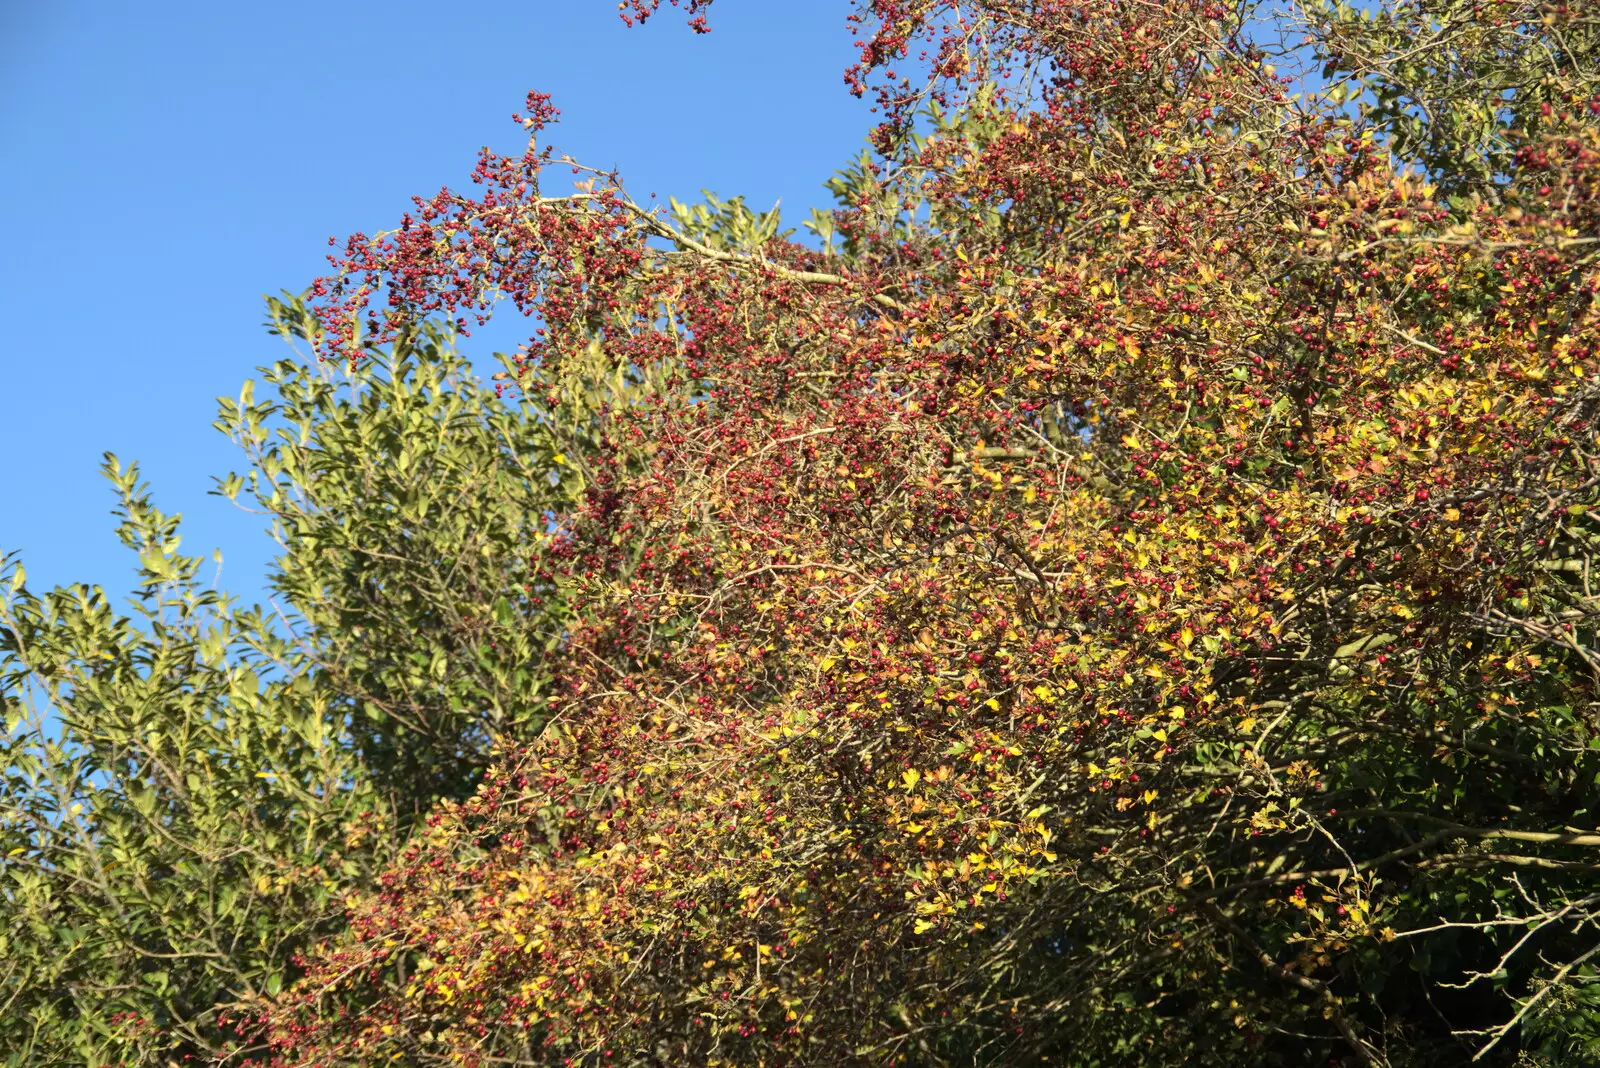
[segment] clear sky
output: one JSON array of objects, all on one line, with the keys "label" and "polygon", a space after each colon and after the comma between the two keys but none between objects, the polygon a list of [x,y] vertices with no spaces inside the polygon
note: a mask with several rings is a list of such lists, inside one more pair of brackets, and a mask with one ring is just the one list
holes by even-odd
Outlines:
[{"label": "clear sky", "polygon": [[126,591],[134,562],[112,534],[110,489],[96,473],[104,450],[141,463],[160,507],[185,514],[185,552],[224,551],[223,587],[256,600],[272,547],[259,520],[208,494],[212,478],[242,466],[234,447],[211,427],[217,395],[234,395],[256,366],[285,356],[283,343],[262,331],[261,294],[301,289],[326,266],[328,236],[391,228],[415,195],[466,187],[480,145],[516,151],[526,138],[509,120],[530,88],[552,93],[564,116],[547,140],[592,165],[619,168],[632,192],[691,199],[704,187],[765,209],[781,197],[790,226],[829,200],[820,183],[858,151],[873,117],[845,91],[841,73],[852,57],[847,0],[725,0],[712,10],[713,33],[696,37],[674,11],[630,31],[619,22],[614,0],[452,0],[283,0],[270,4],[185,0],[139,4],[118,0],[0,0],[0,191],[6,241],[0,276],[0,551],[22,550],[32,588],[82,580]]}]

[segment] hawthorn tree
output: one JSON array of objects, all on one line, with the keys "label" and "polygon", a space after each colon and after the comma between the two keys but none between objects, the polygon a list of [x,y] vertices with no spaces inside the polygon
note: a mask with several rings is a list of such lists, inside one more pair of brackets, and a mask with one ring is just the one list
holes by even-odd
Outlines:
[{"label": "hawthorn tree", "polygon": [[[262,1026],[284,1064],[1347,1064],[1570,1063],[1600,1056],[1595,612],[1597,152],[1596,18],[1586,6],[1505,2],[1290,10],[1216,2],[860,0],[852,17],[862,56],[846,77],[881,109],[869,154],[834,183],[840,206],[801,244],[741,212],[647,210],[611,175],[587,172],[575,193],[548,188],[564,162],[547,148],[481,160],[482,195],[441,194],[383,237],[355,237],[314,301],[322,352],[346,360],[431,316],[469,324],[503,297],[539,321],[513,377],[558,425],[569,411],[552,382],[637,384],[582,414],[594,434],[579,497],[550,524],[567,606],[543,733],[503,754],[470,800],[443,803],[371,893],[350,897],[347,932],[307,955],[305,977],[263,1009]],[[539,131],[555,114],[537,94],[520,122]]]}]

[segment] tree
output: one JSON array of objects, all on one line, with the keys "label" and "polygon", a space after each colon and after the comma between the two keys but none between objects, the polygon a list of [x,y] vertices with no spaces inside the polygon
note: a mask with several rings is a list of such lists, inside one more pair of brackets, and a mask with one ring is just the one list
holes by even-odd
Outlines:
[{"label": "tree", "polygon": [[[1396,5],[1371,20],[1322,9],[1282,18],[1248,4],[871,1],[855,14],[863,57],[849,77],[883,109],[871,155],[840,178],[828,246],[714,241],[638,204],[604,174],[567,197],[539,191],[550,150],[483,160],[484,196],[442,196],[381,241],[356,240],[318,307],[328,352],[359,359],[347,323],[380,340],[421,316],[486,314],[501,292],[541,320],[517,379],[534,396],[581,358],[666,384],[639,403],[603,407],[586,491],[559,525],[570,609],[544,733],[500,759],[473,798],[444,806],[265,1020],[284,1063],[547,1064],[1454,1063],[1530,1057],[1565,1064],[1597,1054],[1594,790],[1600,768],[1590,566],[1595,483],[1597,127],[1591,16],[1579,8],[1485,5],[1514,23],[1522,49],[1450,12]],[[1295,58],[1362,77],[1372,106],[1347,108],[1350,86],[1298,81]],[[1477,103],[1490,85],[1512,90],[1485,130],[1435,102]],[[1416,54],[1393,26],[1445,22]],[[1259,41],[1306,40],[1282,55]]]},{"label": "tree", "polygon": [[102,590],[77,586],[34,596],[15,560],[7,560],[9,595],[0,608],[1,695],[7,716],[0,846],[4,846],[6,999],[0,1030],[9,1063],[139,1063],[161,1050],[219,1053],[225,1046],[227,1006],[280,990],[291,951],[330,932],[338,917],[334,883],[380,864],[395,818],[338,742],[340,718],[328,692],[294,669],[299,656],[291,642],[268,626],[259,609],[245,611],[198,579],[203,560],[178,553],[178,522],[155,509],[135,469],[108,457],[106,471],[120,495],[120,536],[141,561],[132,619],[115,613]]},{"label": "tree", "polygon": [[[1508,4],[1273,13],[1245,2],[862,0],[852,87],[875,95],[883,121],[804,244],[738,199],[649,211],[612,175],[585,170],[572,193],[547,188],[553,148],[480,158],[481,194],[440,193],[378,238],[355,237],[307,302],[273,305],[279,324],[354,376],[342,395],[306,363],[274,371],[281,407],[224,409],[286,548],[277,584],[292,606],[283,636],[255,615],[235,661],[134,659],[110,702],[93,702],[95,643],[13,595],[8,710],[45,686],[64,726],[125,706],[221,725],[253,693],[269,705],[244,742],[219,726],[183,759],[232,769],[311,706],[330,745],[289,744],[291,781],[338,761],[311,801],[263,801],[280,822],[363,817],[379,828],[346,869],[270,840],[241,807],[177,797],[134,840],[166,899],[80,874],[126,835],[98,815],[161,785],[149,760],[74,773],[88,822],[37,776],[9,787],[6,831],[22,850],[7,901],[31,968],[81,927],[69,974],[39,971],[17,989],[59,1059],[83,1004],[172,1005],[140,954],[183,952],[182,1003],[108,1051],[338,1064],[1342,1064],[1579,1063],[1600,1058],[1596,596],[1592,582],[1600,363],[1595,22],[1586,8]],[[327,880],[285,884],[306,924],[251,952],[247,986],[206,953],[218,836],[270,864]],[[467,379],[450,346],[505,297],[538,324],[504,366],[505,402]],[[41,713],[9,767],[69,769],[88,739],[49,748]],[[155,618],[115,640],[143,649],[173,633]],[[137,701],[166,678],[210,697]],[[200,866],[167,861],[169,837],[208,849]],[[520,121],[538,136],[556,115],[537,93]],[[175,532],[155,518],[134,543],[168,546]],[[262,646],[278,667],[232,681]],[[211,1019],[224,1008],[240,1027],[231,1050]],[[149,941],[171,912],[182,950]],[[227,811],[223,832],[192,813]]]},{"label": "tree", "polygon": [[[0,783],[1,951],[6,975],[0,1041],[10,1063],[161,1064],[252,1055],[235,1023],[296,975],[295,954],[343,927],[343,895],[369,885],[439,797],[469,797],[498,738],[537,732],[547,680],[539,657],[564,626],[560,597],[541,561],[547,518],[570,493],[571,478],[554,477],[552,441],[533,413],[475,382],[448,333],[427,325],[381,349],[349,376],[302,358],[262,369],[269,399],[257,402],[254,382],[222,405],[218,427],[244,447],[251,469],[220,481],[218,491],[264,513],[283,550],[272,571],[273,606],[247,609],[202,580],[203,559],[181,555],[179,519],[159,512],[135,469],[108,456],[106,471],[119,496],[119,535],[140,562],[132,613],[119,613],[98,587],[31,592],[19,561],[7,557],[0,613],[0,702],[7,724]],[[303,338],[311,320],[300,300],[268,301],[274,331]]]}]

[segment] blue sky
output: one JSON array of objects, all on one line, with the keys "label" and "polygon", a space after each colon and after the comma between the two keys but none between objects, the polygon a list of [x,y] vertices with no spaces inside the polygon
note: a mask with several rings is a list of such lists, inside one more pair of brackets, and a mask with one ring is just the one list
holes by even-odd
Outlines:
[{"label": "blue sky", "polygon": [[590,164],[619,168],[632,192],[690,199],[705,187],[764,208],[781,198],[790,226],[829,200],[820,182],[857,153],[873,117],[843,89],[842,72],[853,56],[845,0],[727,0],[713,10],[713,34],[693,36],[674,11],[631,31],[618,21],[614,0],[423,3],[406,0],[288,0],[270,5],[206,2],[132,4],[119,0],[0,0],[0,200],[5,206],[7,250],[0,264],[0,551],[21,550],[33,588],[80,580],[126,591],[133,561],[112,534],[110,490],[97,473],[103,450],[141,463],[161,508],[185,514],[185,552],[224,551],[223,586],[255,600],[272,549],[259,520],[208,494],[212,478],[241,465],[235,449],[211,427],[217,395],[234,395],[255,367],[287,352],[261,329],[261,294],[301,289],[326,266],[327,237],[394,226],[412,195],[465,186],[480,145],[515,151],[526,138],[509,120],[530,88],[552,93],[564,116],[548,140]]}]

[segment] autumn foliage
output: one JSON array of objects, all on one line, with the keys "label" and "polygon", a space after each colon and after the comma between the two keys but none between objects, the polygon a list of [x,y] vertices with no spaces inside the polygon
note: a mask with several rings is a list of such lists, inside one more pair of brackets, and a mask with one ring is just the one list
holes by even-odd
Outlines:
[{"label": "autumn foliage", "polygon": [[1505,1046],[1593,1051],[1595,705],[1590,562],[1600,361],[1593,308],[1600,98],[1572,43],[1594,41],[1593,17],[1574,9],[1489,3],[1468,20],[1485,63],[1516,33],[1561,42],[1492,131],[1511,152],[1486,172],[1487,147],[1438,131],[1425,172],[1400,155],[1382,107],[1344,108],[1339,69],[1365,74],[1392,116],[1414,116],[1347,10],[1310,12],[1304,26],[1334,88],[1318,92],[1276,73],[1240,7],[1210,3],[877,3],[857,11],[862,61],[849,77],[883,108],[872,157],[847,179],[823,250],[774,237],[745,247],[641,209],[606,175],[565,199],[539,195],[548,155],[484,159],[482,196],[432,201],[393,238],[354,242],[320,308],[329,353],[353,354],[351,325],[371,315],[367,344],[419,313],[480,314],[502,293],[544,322],[525,351],[519,383],[563,423],[562,383],[616,376],[616,391],[592,413],[593,448],[564,458],[585,491],[539,549],[575,616],[563,642],[556,712],[539,738],[508,752],[473,800],[441,809],[375,893],[351,897],[349,935],[318,953],[271,1023],[285,1061],[493,1063],[1311,1063],[1445,1063]]},{"label": "autumn foliage", "polygon": [[[348,935],[322,948],[269,1020],[284,1063],[736,1064],[1446,1063],[1507,1048],[1593,1050],[1597,732],[1591,577],[1600,351],[1594,308],[1600,128],[1593,68],[1559,54],[1496,130],[1512,151],[1495,174],[1399,158],[1380,114],[1276,73],[1244,9],[1222,3],[874,1],[856,12],[862,60],[849,77],[883,109],[872,157],[843,178],[828,245],[736,240],[698,215],[647,212],[609,175],[551,197],[549,151],[483,159],[481,195],[427,201],[396,235],[353,241],[318,305],[327,353],[355,357],[419,314],[478,315],[502,295],[539,320],[516,379],[556,425],[585,425],[588,445],[557,458],[582,495],[535,549],[573,615],[544,732],[506,752],[472,800],[442,807],[373,892],[350,896]],[[1508,2],[1474,9],[1476,33],[1504,32],[1593,43],[1593,15]],[[1353,69],[1362,22],[1330,8],[1306,16],[1307,44]],[[573,420],[563,393],[575,380],[611,390]]]},{"label": "autumn foliage", "polygon": [[523,156],[483,155],[474,192],[422,200],[394,233],[351,238],[299,321],[326,358],[359,362],[410,344],[421,320],[474,326],[499,304],[534,318],[503,383],[555,441],[537,473],[564,493],[518,548],[507,612],[563,605],[535,730],[509,730],[475,794],[442,802],[381,874],[344,892],[343,931],[299,956],[300,979],[240,1025],[282,1065],[1315,1064],[1592,1063],[1600,1054],[1598,575],[1600,368],[1600,16],[1578,3],[1397,4],[1374,17],[1330,4],[1272,18],[1248,4],[1117,0],[861,0],[852,18],[862,57],[847,79],[880,108],[871,152],[832,183],[841,205],[800,242],[738,203],[654,211],[546,146],[555,110],[536,94],[519,118],[536,136]]}]

